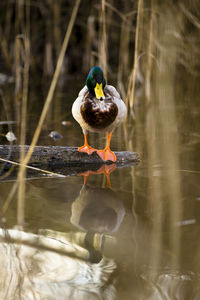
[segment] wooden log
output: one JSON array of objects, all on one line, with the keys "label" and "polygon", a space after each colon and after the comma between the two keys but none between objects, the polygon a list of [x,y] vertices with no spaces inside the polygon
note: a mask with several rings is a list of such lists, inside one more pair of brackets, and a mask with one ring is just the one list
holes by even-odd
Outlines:
[{"label": "wooden log", "polygon": [[[51,146],[35,146],[32,156],[30,160],[29,165],[52,165],[56,166],[63,165],[87,165],[85,164],[101,165],[105,163],[108,164],[113,163],[109,161],[103,162],[96,152],[91,155],[85,154],[87,153],[82,153],[78,152],[77,147],[52,146]],[[13,146],[5,145],[0,145],[0,158],[12,160],[19,161],[19,157],[21,149],[21,146],[17,145]],[[117,159],[117,165],[126,165],[134,163],[138,163],[140,161],[139,156],[136,152],[123,151],[121,152],[115,152]],[[30,146],[24,146],[26,153]]]},{"label": "wooden log", "polygon": [[[33,152],[26,174],[26,178],[38,178],[45,175],[46,170],[47,171],[46,175],[51,172],[51,175],[56,174],[62,176],[76,176],[83,173],[87,171],[97,172],[105,164],[99,157],[95,152],[90,156],[85,153],[79,153],[76,147],[45,146],[36,146]],[[5,174],[1,180],[5,181],[16,180],[18,170],[18,166],[14,165],[13,166],[13,162],[19,162],[19,157],[21,149],[21,146],[16,145],[12,147],[8,145],[0,145],[0,159],[5,159],[6,161],[0,161],[0,175]],[[117,158],[117,162],[116,167],[119,168],[127,167],[136,165],[139,161],[139,155],[136,153],[125,151],[123,152],[115,152]],[[10,173],[9,171],[12,166],[15,168]],[[27,153],[29,146],[24,146]],[[113,162],[105,162],[109,164]],[[10,163],[7,161],[12,161]]]}]

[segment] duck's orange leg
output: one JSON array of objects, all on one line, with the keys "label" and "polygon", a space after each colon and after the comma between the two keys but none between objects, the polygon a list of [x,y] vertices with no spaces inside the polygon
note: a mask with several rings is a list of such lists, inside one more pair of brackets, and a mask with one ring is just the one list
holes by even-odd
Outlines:
[{"label": "duck's orange leg", "polygon": [[105,149],[101,150],[98,150],[97,153],[102,160],[105,161],[109,160],[115,162],[116,162],[117,158],[116,160],[116,156],[110,149],[110,143],[112,135],[113,134],[109,133],[107,135],[107,143]]},{"label": "duck's orange leg", "polygon": [[79,153],[80,152],[84,152],[88,154],[89,155],[90,155],[94,152],[98,150],[96,149],[95,149],[89,146],[88,143],[87,138],[87,134],[84,134],[84,145],[78,148]]}]

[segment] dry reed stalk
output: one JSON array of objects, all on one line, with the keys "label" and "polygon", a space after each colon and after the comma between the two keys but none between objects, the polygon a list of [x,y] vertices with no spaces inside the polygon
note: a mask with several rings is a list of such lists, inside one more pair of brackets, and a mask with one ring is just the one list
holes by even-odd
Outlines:
[{"label": "dry reed stalk", "polygon": [[13,165],[19,166],[19,167],[21,166],[27,169],[35,170],[46,174],[58,177],[62,177],[63,178],[67,176],[60,174],[46,170],[39,168],[27,165],[23,165],[20,163],[13,161],[1,158],[0,157],[0,161],[12,164]]},{"label": "dry reed stalk", "polygon": [[46,39],[45,44],[45,48],[44,67],[44,72],[45,76],[52,76],[54,70],[53,55],[52,35],[52,22],[51,18],[52,8],[52,0],[47,0],[48,9],[47,16],[45,19],[45,39]]},{"label": "dry reed stalk", "polygon": [[200,174],[200,171],[194,170],[182,169],[176,170],[178,172],[193,173],[196,174]]},{"label": "dry reed stalk", "polygon": [[154,0],[151,0],[150,22],[149,37],[148,47],[147,54],[147,64],[146,68],[145,85],[145,93],[148,103],[150,102],[151,90],[151,79],[152,67],[152,63],[153,57],[152,59],[153,53],[153,47],[154,29],[154,21],[155,23],[154,17],[155,19],[154,12],[154,7],[155,5]]},{"label": "dry reed stalk", "polygon": [[[151,242],[150,263],[153,269],[157,270],[160,265],[162,244],[162,228],[164,208],[163,207],[163,201],[167,195],[168,202],[164,205],[168,204],[169,210],[168,223],[170,235],[169,237],[170,243],[170,249],[173,253],[172,262],[173,267],[178,267],[180,255],[180,228],[176,226],[177,222],[181,220],[182,209],[181,204],[180,179],[180,175],[177,171],[179,168],[179,143],[177,131],[177,120],[175,112],[175,102],[174,83],[176,70],[177,54],[177,41],[172,33],[178,30],[177,20],[174,16],[174,11],[163,4],[160,8],[160,16],[158,25],[159,29],[157,36],[153,36],[161,46],[159,50],[157,48],[157,56],[158,64],[155,69],[154,88],[155,93],[149,109],[150,118],[148,120],[149,122],[146,127],[147,133],[147,142],[149,162],[149,174],[151,190],[150,191],[150,209],[154,211],[153,218],[153,224]],[[162,161],[162,168],[160,172],[164,172],[164,182],[162,176],[154,176],[155,171],[154,166],[159,164]]]},{"label": "dry reed stalk", "polygon": [[[110,26],[111,27],[114,21],[113,19],[113,15],[114,11],[111,9],[107,9],[107,3],[106,0],[104,4],[105,14],[105,19],[106,29],[105,27],[107,34],[110,30]],[[114,6],[113,5],[114,0],[109,0],[110,4],[110,7]]]},{"label": "dry reed stalk", "polygon": [[130,109],[130,113],[133,114],[134,98],[135,87],[136,73],[138,68],[139,50],[139,32],[141,29],[142,18],[141,18],[143,7],[143,0],[138,0],[137,15],[136,28],[135,39],[135,43],[134,60],[132,72],[129,83],[127,95],[126,103],[129,104]]},{"label": "dry reed stalk", "polygon": [[15,108],[14,106],[15,112],[15,116],[17,123],[16,135],[19,136],[20,128],[20,124],[21,102],[22,97],[23,79],[23,64],[24,50],[23,46],[24,38],[24,7],[24,0],[18,0],[16,1],[15,14],[15,35],[14,54],[15,60],[14,64],[15,72]]},{"label": "dry reed stalk", "polygon": [[53,29],[55,45],[56,53],[56,58],[57,60],[61,46],[61,32],[60,28],[61,18],[61,2],[60,0],[58,1],[54,1],[53,6],[54,25]]},{"label": "dry reed stalk", "polygon": [[[178,41],[172,33],[177,32],[178,34],[179,27],[177,23],[177,18],[174,17],[175,9],[170,11],[168,7],[163,6],[162,16],[160,19],[159,29],[161,29],[161,33],[158,39],[165,49],[160,51],[158,60],[160,68],[156,71],[156,79],[157,83],[156,88],[158,103],[158,108],[160,112],[159,117],[161,129],[165,138],[161,144],[162,160],[167,170],[167,184],[166,189],[169,195],[170,223],[170,230],[171,232],[170,237],[171,249],[174,254],[172,262],[173,265],[178,265],[178,260],[180,257],[180,227],[174,225],[181,220],[182,213],[180,183],[180,174],[175,170],[179,169],[179,142],[177,126],[177,121],[175,109],[175,104],[176,102],[174,90],[174,85],[176,69]],[[165,109],[167,105],[169,109]],[[169,31],[171,34],[167,34]]]},{"label": "dry reed stalk", "polygon": [[[53,52],[51,40],[50,42],[48,39],[45,45],[45,53],[44,68],[44,72],[45,76],[51,76],[53,73],[54,66],[53,63]],[[48,29],[47,30],[48,32]]]},{"label": "dry reed stalk", "polygon": [[[3,107],[3,114],[5,119],[8,120],[12,120],[10,111],[10,104],[9,106],[10,102],[9,104],[10,100],[9,98],[6,94],[7,97],[4,96],[4,94],[3,90],[0,89],[0,97],[2,101]],[[9,131],[12,131],[12,121],[10,122],[8,121],[8,127]]]},{"label": "dry reed stalk", "polygon": [[[0,88],[0,95],[3,105],[3,114],[5,119],[7,120],[11,120],[10,112],[9,97],[4,97],[4,94],[2,90]],[[1,180],[7,177],[13,170],[13,168],[12,168],[9,170],[3,175],[1,175],[2,171],[3,171],[6,164],[7,163],[3,163],[1,166],[0,171],[0,180]],[[8,128],[11,133],[12,131],[12,123],[8,122]],[[9,158],[12,151],[12,143],[11,141],[10,146],[11,146],[8,154],[8,158]],[[5,117],[6,115],[6,119]]]},{"label": "dry reed stalk", "polygon": [[5,14],[6,12],[5,21],[5,26],[4,30],[5,36],[7,40],[8,41],[9,41],[11,32],[12,24],[12,7],[9,2],[7,5],[6,11]]},{"label": "dry reed stalk", "polygon": [[2,215],[6,215],[5,214],[13,198],[14,197],[17,190],[18,185],[17,180],[12,187],[7,198],[6,199],[3,206],[1,210]]},{"label": "dry reed stalk", "polygon": [[17,123],[19,124],[20,116],[20,101],[22,94],[22,72],[21,63],[22,45],[21,38],[22,36],[17,35],[15,39],[15,105],[16,111],[15,111]]},{"label": "dry reed stalk", "polygon": [[21,163],[24,159],[25,155],[25,151],[23,145],[25,145],[26,135],[26,126],[27,106],[28,94],[29,78],[30,56],[30,0],[27,0],[25,8],[26,12],[25,17],[26,15],[26,24],[24,38],[25,58],[23,74],[23,92],[22,96],[21,115],[21,122],[20,139],[20,143],[22,146],[20,154],[20,162],[20,166],[17,178],[18,186],[18,192],[17,215],[17,224],[21,226],[23,226],[24,222],[24,216],[25,194],[25,183],[24,179],[26,175],[26,166],[22,164]]},{"label": "dry reed stalk", "polygon": [[82,67],[83,65],[83,70],[85,73],[88,72],[88,66],[90,70],[95,64],[95,60],[94,56],[92,52],[93,45],[95,44],[96,36],[95,23],[95,19],[93,15],[90,15],[87,20],[87,34],[85,46],[85,55],[83,56],[83,60]]},{"label": "dry reed stalk", "polygon": [[180,3],[179,6],[184,14],[194,26],[196,26],[199,30],[200,28],[200,22],[198,18],[187,9],[183,3]]},{"label": "dry reed stalk", "polygon": [[126,18],[125,17],[122,21],[121,29],[120,42],[119,56],[118,65],[118,84],[117,82],[118,88],[124,100],[126,97],[125,91],[125,87],[123,83],[123,78],[127,78],[129,69],[129,53],[130,33],[130,29],[128,25],[128,22]]},{"label": "dry reed stalk", "polygon": [[105,0],[102,0],[102,13],[103,29],[103,68],[106,80],[107,80],[107,44],[106,27],[106,17],[105,4]]},{"label": "dry reed stalk", "polygon": [[23,31],[23,28],[25,28],[24,23],[24,1],[26,0],[17,0],[16,3],[16,10],[15,27],[15,33],[16,35]]},{"label": "dry reed stalk", "polygon": [[[162,180],[160,177],[154,176],[156,171],[155,166],[159,163],[160,159],[160,150],[159,143],[156,136],[156,131],[158,127],[158,122],[159,114],[157,108],[157,101],[155,101],[155,95],[154,100],[149,108],[146,107],[148,115],[148,123],[146,123],[146,131],[145,131],[148,156],[148,169],[149,187],[150,185],[149,194],[148,211],[152,212],[151,217],[152,220],[151,241],[149,252],[149,263],[153,270],[158,270],[161,262],[162,256],[162,231],[163,209],[163,205],[162,198],[163,194]],[[156,278],[156,271],[154,275]]]},{"label": "dry reed stalk", "polygon": [[3,34],[3,30],[1,26],[0,27],[0,43],[3,57],[4,57],[6,63],[9,68],[11,67],[11,62],[8,49],[9,48],[8,45],[7,39],[5,38],[6,36],[7,35]]},{"label": "dry reed stalk", "polygon": [[100,19],[101,25],[100,35],[99,44],[100,42],[98,56],[99,61],[99,65],[102,66],[104,73],[105,78],[107,81],[107,42],[106,25],[106,17],[105,4],[105,0],[102,0],[101,13]]}]

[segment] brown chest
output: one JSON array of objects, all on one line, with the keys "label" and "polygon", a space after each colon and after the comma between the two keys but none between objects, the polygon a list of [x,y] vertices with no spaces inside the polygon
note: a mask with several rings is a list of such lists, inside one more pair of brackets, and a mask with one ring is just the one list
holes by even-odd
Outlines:
[{"label": "brown chest", "polygon": [[115,120],[117,116],[118,112],[118,108],[116,104],[110,100],[106,101],[106,100],[102,101],[94,99],[95,100],[86,98],[81,107],[81,114],[85,122],[92,127],[98,129],[102,129],[107,127],[112,124]]}]

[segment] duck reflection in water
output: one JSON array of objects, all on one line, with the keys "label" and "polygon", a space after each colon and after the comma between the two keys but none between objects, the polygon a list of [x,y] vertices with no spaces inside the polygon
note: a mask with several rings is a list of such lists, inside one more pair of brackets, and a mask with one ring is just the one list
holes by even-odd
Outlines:
[{"label": "duck reflection in water", "polygon": [[[113,164],[111,165],[104,165],[96,172],[92,171],[88,171],[81,174],[80,175],[84,176],[84,184],[81,189],[79,195],[72,204],[72,208],[71,223],[82,230],[87,231],[99,233],[113,233],[117,231],[125,215],[125,211],[122,200],[120,199],[118,195],[115,191],[111,189],[110,173],[114,171],[117,165]],[[90,174],[105,174],[107,178],[107,188],[95,187],[87,184],[87,179]]]},{"label": "duck reflection in water", "polygon": [[[85,232],[85,237],[84,242],[89,254],[89,262],[100,262],[103,256],[104,248],[111,248],[115,247],[116,241],[111,235],[119,229],[125,214],[125,209],[122,201],[117,193],[111,189],[110,173],[116,169],[116,163],[111,165],[103,165],[96,171],[87,171],[78,175],[84,176],[84,183],[77,198],[76,198],[72,204],[71,222],[75,227]],[[88,176],[92,174],[104,174],[107,178],[107,186],[106,188],[90,186],[88,183]]]}]

